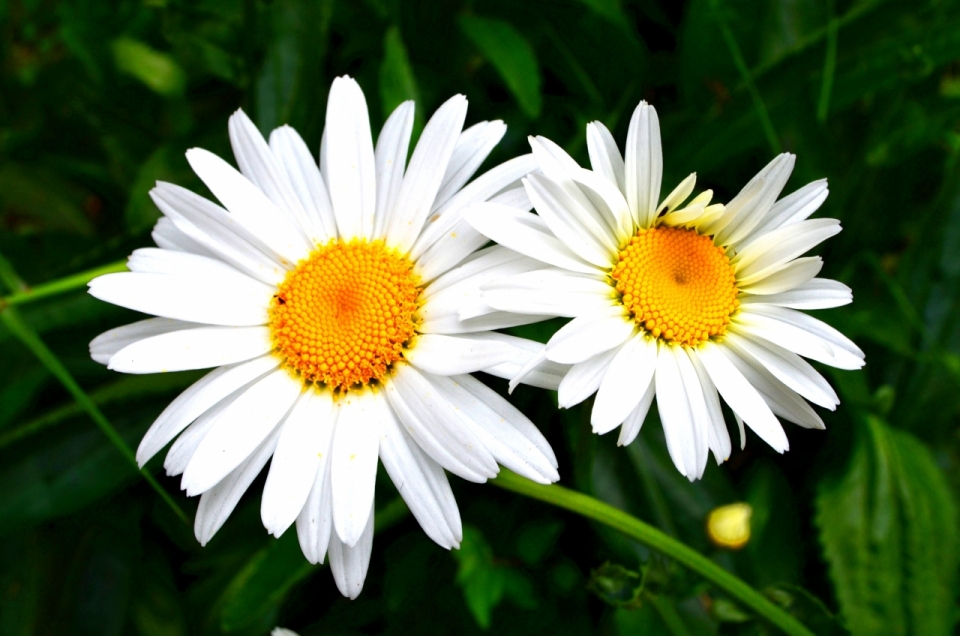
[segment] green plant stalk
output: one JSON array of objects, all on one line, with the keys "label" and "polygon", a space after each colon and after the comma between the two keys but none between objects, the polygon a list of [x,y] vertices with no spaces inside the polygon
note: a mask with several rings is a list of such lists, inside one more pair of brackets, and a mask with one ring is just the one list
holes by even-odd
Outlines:
[{"label": "green plant stalk", "polygon": [[700,575],[752,610],[785,633],[794,636],[815,636],[812,632],[750,585],[691,548],[651,526],[609,505],[582,493],[556,485],[541,485],[526,479],[506,469],[501,469],[499,476],[490,483],[500,487],[571,511],[604,524],[645,545],[671,558]]},{"label": "green plant stalk", "polygon": [[821,123],[826,121],[829,111],[829,105],[835,73],[838,39],[839,21],[834,12],[834,0],[828,0],[827,7],[829,17],[826,38],[826,54],[817,117]]},{"label": "green plant stalk", "polygon": [[83,390],[62,363],[31,327],[24,322],[15,308],[9,307],[0,312],[0,319],[10,330],[60,382],[73,397],[79,406],[86,411],[110,441],[170,507],[180,519],[189,525],[190,519],[178,504],[150,473],[139,468],[134,453],[96,404]]},{"label": "green plant stalk", "polygon": [[7,307],[25,304],[85,287],[92,279],[105,274],[127,271],[126,261],[120,261],[54,280],[32,288],[24,287],[8,296],[0,299],[0,311]]},{"label": "green plant stalk", "polygon": [[719,0],[713,0],[711,4],[714,16],[729,51],[753,102],[756,113],[763,129],[769,145],[774,154],[782,153],[782,147],[763,100],[756,86],[751,72],[747,66],[734,36],[722,14],[719,4]]}]

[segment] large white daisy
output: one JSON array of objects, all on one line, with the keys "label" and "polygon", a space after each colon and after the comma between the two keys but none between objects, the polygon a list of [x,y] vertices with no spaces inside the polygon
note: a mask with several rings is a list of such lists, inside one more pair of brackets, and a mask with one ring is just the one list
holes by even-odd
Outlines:
[{"label": "large white daisy", "polygon": [[[519,179],[537,166],[531,155],[512,159],[467,183],[505,131],[502,121],[484,122],[462,131],[468,104],[463,96],[451,97],[429,120],[408,164],[406,160],[414,117],[413,102],[404,103],[388,118],[374,148],[364,96],[356,82],[343,76],[331,86],[318,168],[301,138],[289,126],[274,130],[267,143],[243,112],[231,116],[228,131],[240,171],[206,150],[188,150],[187,160],[224,208],[173,184],[161,183],[150,193],[164,215],[153,232],[158,248],[136,249],[129,261],[130,273],[109,274],[90,282],[92,296],[155,316],[102,334],[91,343],[92,358],[119,372],[148,373],[217,367],[174,400],[147,432],[136,454],[141,466],[175,438],[164,463],[169,475],[180,475],[188,496],[201,495],[195,526],[196,537],[206,545],[272,456],[260,507],[265,528],[278,537],[295,522],[302,550],[311,563],[322,562],[327,552],[339,591],[354,599],[362,589],[372,546],[374,491],[378,457],[427,535],[446,549],[460,546],[461,520],[444,469],[476,483],[496,476],[500,463],[538,483],[557,481],[556,458],[540,431],[516,409],[469,373],[481,370],[509,378],[543,345],[489,331],[538,319],[489,309],[479,300],[479,285],[492,279],[541,267],[539,262],[498,246],[477,251],[488,240],[460,219],[464,206],[488,200],[529,207]],[[561,375],[555,367],[529,379],[532,384],[557,387]],[[457,314],[472,305],[483,308],[473,319],[461,320]]]},{"label": "large white daisy", "polygon": [[544,267],[485,284],[483,299],[493,310],[572,317],[513,380],[515,384],[542,359],[573,365],[559,386],[559,405],[570,407],[597,393],[591,419],[594,432],[604,434],[621,425],[619,445],[635,440],[655,395],[670,455],[680,471],[691,480],[701,477],[711,450],[719,463],[729,457],[731,445],[717,393],[735,413],[744,445],[743,422],[780,453],[789,447],[778,416],[808,428],[823,428],[822,420],[802,398],[831,410],[839,403],[836,393],[802,356],[842,369],[858,369],[864,364],[862,351],[835,329],[797,310],[842,306],[853,299],[848,286],[818,277],[822,259],[800,256],[841,229],[837,219],[807,219],[828,196],[826,180],[816,181],[777,201],[792,171],[795,156],[785,153],[772,160],[728,205],[710,204],[712,192],[706,190],[685,204],[696,184],[692,174],[660,202],[662,159],[658,119],[654,108],[641,102],[630,121],[625,161],[609,131],[597,121],[587,126],[588,150],[593,170],[584,169],[555,144],[541,137],[529,140],[542,174],[532,174],[522,180],[538,215],[491,202],[470,209],[464,216],[473,226],[502,245],[543,262]]}]

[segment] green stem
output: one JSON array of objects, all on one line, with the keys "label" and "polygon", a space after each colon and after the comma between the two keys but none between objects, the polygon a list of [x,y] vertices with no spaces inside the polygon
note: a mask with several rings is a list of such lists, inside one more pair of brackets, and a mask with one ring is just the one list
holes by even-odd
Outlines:
[{"label": "green stem", "polygon": [[506,469],[501,469],[499,476],[492,483],[500,487],[571,511],[604,524],[645,545],[671,558],[700,575],[789,635],[794,636],[814,636],[812,632],[790,615],[742,580],[684,544],[649,525],[607,504],[581,493],[556,485],[541,485],[519,476]]},{"label": "green stem", "polygon": [[780,142],[768,113],[766,106],[755,84],[751,72],[747,66],[736,40],[723,15],[719,5],[719,0],[712,0],[711,4],[714,15],[733,60],[750,95],[759,120],[763,129],[769,145],[774,154],[779,154],[783,151]]},{"label": "green stem", "polygon": [[19,290],[6,297],[0,299],[0,312],[6,307],[24,304],[70,291],[85,287],[92,279],[105,274],[127,271],[126,261],[120,261],[75,274],[71,275],[30,288],[22,285],[13,288]]},{"label": "green stem", "polygon": [[670,600],[661,596],[655,596],[651,595],[646,598],[657,612],[665,625],[673,636],[693,636],[682,619],[676,608]]},{"label": "green stem", "polygon": [[829,112],[829,105],[835,73],[839,25],[839,21],[834,12],[834,0],[827,0],[828,22],[826,41],[826,54],[817,117],[819,122],[825,122]]}]

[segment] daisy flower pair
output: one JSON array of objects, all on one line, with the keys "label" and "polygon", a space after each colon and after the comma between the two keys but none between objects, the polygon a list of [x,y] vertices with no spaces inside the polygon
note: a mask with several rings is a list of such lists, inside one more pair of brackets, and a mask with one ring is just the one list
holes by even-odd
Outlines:
[{"label": "daisy flower pair", "polygon": [[[190,495],[201,495],[194,530],[202,545],[211,539],[269,461],[261,505],[262,523],[276,537],[295,525],[302,551],[313,564],[328,558],[338,589],[352,599],[361,592],[372,550],[374,495],[378,458],[427,535],[444,548],[459,547],[463,529],[446,471],[478,483],[493,478],[501,465],[542,484],[558,480],[556,456],[531,420],[471,374],[479,371],[559,392],[561,406],[570,407],[597,393],[591,420],[597,433],[621,426],[620,444],[634,440],[655,395],[673,462],[691,479],[701,476],[710,450],[720,462],[731,452],[718,394],[744,423],[781,453],[788,445],[777,415],[811,428],[824,426],[805,400],[835,408],[837,396],[802,356],[846,369],[862,366],[861,351],[833,329],[795,310],[849,303],[850,290],[838,283],[817,278],[820,258],[799,256],[840,229],[836,220],[805,220],[826,199],[826,182],[816,182],[776,202],[793,166],[792,155],[777,157],[727,205],[711,204],[709,191],[688,200],[695,187],[692,174],[660,203],[661,157],[658,125],[654,108],[641,103],[631,122],[625,160],[607,130],[596,122],[587,128],[592,171],[584,170],[549,139],[531,139],[533,151],[472,177],[506,131],[503,122],[481,122],[464,130],[467,99],[456,95],[435,111],[407,162],[415,106],[405,102],[389,116],[374,145],[365,99],[355,80],[341,76],[331,86],[318,164],[296,131],[282,126],[265,139],[241,110],[231,117],[228,130],[239,170],[204,149],[188,150],[187,160],[223,207],[172,184],[160,183],[150,193],[163,215],[152,233],[158,247],[135,250],[124,273],[104,275],[89,284],[95,297],[154,317],[106,332],[91,342],[92,358],[119,372],[142,373],[215,368],[171,402],[144,436],[136,456],[142,466],[172,441],[163,466]],[[558,316],[574,318],[544,345],[494,331]]]}]

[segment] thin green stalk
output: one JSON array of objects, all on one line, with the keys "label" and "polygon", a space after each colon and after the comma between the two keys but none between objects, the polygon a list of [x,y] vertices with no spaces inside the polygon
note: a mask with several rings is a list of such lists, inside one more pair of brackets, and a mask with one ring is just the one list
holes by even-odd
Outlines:
[{"label": "thin green stalk", "polygon": [[833,0],[827,0],[828,22],[826,40],[826,54],[817,115],[818,121],[825,122],[829,112],[829,107],[836,66],[839,21],[835,14]]},{"label": "thin green stalk", "polygon": [[499,475],[492,483],[500,487],[571,511],[604,524],[645,545],[671,558],[697,573],[786,633],[792,636],[814,636],[812,632],[785,611],[742,580],[691,548],[651,526],[607,504],[584,494],[556,485],[541,485],[519,476],[506,469],[502,469]]},{"label": "thin green stalk", "polygon": [[733,60],[750,95],[759,120],[763,129],[769,145],[774,154],[779,154],[783,151],[781,144],[771,121],[765,104],[756,86],[751,72],[747,66],[736,40],[723,15],[719,5],[719,0],[712,0],[711,4],[714,15]]},{"label": "thin green stalk", "polygon": [[0,310],[12,306],[24,304],[70,291],[85,287],[92,279],[105,274],[126,271],[126,261],[113,263],[51,281],[32,288],[25,286],[19,286],[17,291],[8,296],[0,299]]},{"label": "thin green stalk", "polygon": [[673,636],[693,636],[692,632],[689,630],[671,600],[660,596],[655,596],[651,595],[647,599],[657,612],[665,625]]},{"label": "thin green stalk", "polygon": [[[27,289],[27,285],[19,276],[9,261],[0,253],[0,281],[10,290],[15,293]],[[4,307],[1,301],[0,303],[0,308]]]}]

